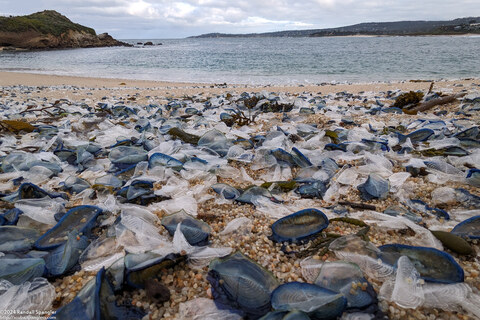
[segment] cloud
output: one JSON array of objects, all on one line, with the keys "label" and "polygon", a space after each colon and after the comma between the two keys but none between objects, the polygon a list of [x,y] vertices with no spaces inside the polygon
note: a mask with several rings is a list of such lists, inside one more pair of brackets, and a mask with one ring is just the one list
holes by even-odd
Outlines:
[{"label": "cloud", "polygon": [[157,0],[18,0],[14,1],[0,0],[0,14],[26,14],[47,9],[57,10],[74,21],[94,28],[99,32],[107,31],[119,38],[164,37],[181,37],[210,32],[244,33],[253,32],[264,32],[291,29],[322,28],[343,26],[362,22],[410,20],[432,20],[449,19],[480,14],[480,0],[425,0],[421,1],[415,0],[294,0],[183,0],[179,1]]},{"label": "cloud", "polygon": [[158,18],[160,15],[159,11],[151,4],[146,2],[142,0],[138,1],[136,1],[129,4],[127,10],[126,10],[128,14],[145,18]]}]

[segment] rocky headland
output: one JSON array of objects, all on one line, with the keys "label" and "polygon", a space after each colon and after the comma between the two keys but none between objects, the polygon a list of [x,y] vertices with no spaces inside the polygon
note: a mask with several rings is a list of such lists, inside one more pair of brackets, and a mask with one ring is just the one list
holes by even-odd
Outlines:
[{"label": "rocky headland", "polygon": [[58,12],[51,10],[47,10],[24,16],[4,17],[0,17],[0,46],[5,50],[28,49],[53,49],[76,48],[116,46],[130,46],[130,44],[116,40],[106,33],[96,34],[95,30],[73,22]]}]

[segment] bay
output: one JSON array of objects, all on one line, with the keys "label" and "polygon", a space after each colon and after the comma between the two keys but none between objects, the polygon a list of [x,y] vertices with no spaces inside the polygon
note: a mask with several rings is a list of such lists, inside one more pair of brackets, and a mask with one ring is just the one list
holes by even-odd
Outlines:
[{"label": "bay", "polygon": [[480,76],[480,36],[423,36],[421,37],[339,37],[317,38],[218,38],[196,39],[158,39],[126,40],[131,43],[151,41],[163,45],[147,46],[92,48],[41,51],[7,52],[0,52],[0,70],[62,75],[188,82],[252,84],[315,84],[325,82],[360,82],[393,81],[412,79],[455,79]]}]

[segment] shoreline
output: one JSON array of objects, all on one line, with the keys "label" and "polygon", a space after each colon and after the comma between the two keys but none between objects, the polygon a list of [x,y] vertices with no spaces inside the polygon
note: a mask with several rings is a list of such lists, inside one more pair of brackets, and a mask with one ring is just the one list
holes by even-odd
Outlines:
[{"label": "shoreline", "polygon": [[[49,98],[74,98],[78,99],[112,97],[120,93],[127,96],[135,95],[139,98],[149,99],[154,96],[173,97],[189,96],[198,94],[211,95],[227,92],[259,92],[265,90],[271,92],[283,92],[293,94],[300,94],[304,92],[313,92],[325,94],[347,91],[352,93],[367,92],[378,92],[398,89],[403,91],[418,90],[428,90],[432,81],[435,83],[435,90],[444,90],[452,92],[461,91],[463,87],[468,87],[480,80],[475,78],[448,80],[426,80],[407,79],[402,81],[353,83],[326,83],[307,85],[302,84],[296,85],[253,85],[177,82],[146,80],[138,80],[115,78],[106,78],[52,75],[18,72],[0,71],[0,86],[17,86],[50,87],[41,89],[40,95]],[[35,91],[30,96],[35,97]]]}]

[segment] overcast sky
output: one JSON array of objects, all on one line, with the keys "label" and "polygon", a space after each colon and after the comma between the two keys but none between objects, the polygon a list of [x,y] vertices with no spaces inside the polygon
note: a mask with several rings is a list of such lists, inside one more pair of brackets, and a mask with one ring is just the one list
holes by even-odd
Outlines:
[{"label": "overcast sky", "polygon": [[307,29],[335,27],[364,22],[396,21],[405,20],[447,20],[461,17],[480,16],[480,0],[297,0],[192,0],[176,1],[154,0],[0,0],[0,15],[23,15],[47,9],[56,10],[77,23],[94,28],[97,33],[107,32],[119,39],[160,38],[178,38],[212,32],[233,33],[266,32],[293,29]]}]

